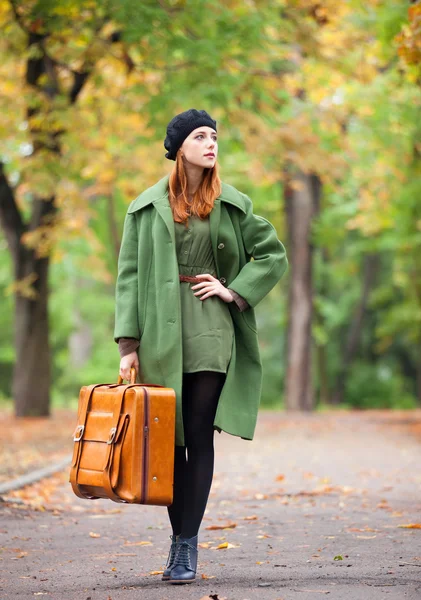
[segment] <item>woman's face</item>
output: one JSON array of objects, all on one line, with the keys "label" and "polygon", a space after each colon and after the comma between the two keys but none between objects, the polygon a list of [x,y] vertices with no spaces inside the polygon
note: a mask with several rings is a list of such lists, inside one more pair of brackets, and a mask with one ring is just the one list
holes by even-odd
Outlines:
[{"label": "woman's face", "polygon": [[187,161],[191,164],[205,168],[212,168],[215,164],[217,159],[218,151],[217,134],[215,130],[207,126],[201,126],[192,131],[188,137],[184,141],[181,147],[182,153]]}]

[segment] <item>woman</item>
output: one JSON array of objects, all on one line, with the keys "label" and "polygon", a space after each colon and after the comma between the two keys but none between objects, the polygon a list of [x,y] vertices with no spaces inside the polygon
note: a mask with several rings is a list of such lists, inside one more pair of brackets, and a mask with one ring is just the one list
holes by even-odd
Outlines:
[{"label": "woman", "polygon": [[265,218],[253,214],[251,199],[233,187],[220,181],[218,174],[218,144],[216,123],[206,111],[191,109],[175,116],[168,125],[165,142],[166,158],[176,161],[173,172],[145,191],[130,204],[126,215],[119,259],[116,289],[116,318],[114,336],[121,354],[120,375],[129,380],[130,367],[135,367],[141,380],[174,388],[176,392],[176,437],[173,504],[167,508],[172,528],[170,551],[163,579],[173,583],[194,582],[196,573],[198,533],[212,484],[214,463],[213,430],[223,431],[249,440],[253,439],[260,397],[262,376],[254,307],[275,285],[287,268],[286,252],[273,227]]}]

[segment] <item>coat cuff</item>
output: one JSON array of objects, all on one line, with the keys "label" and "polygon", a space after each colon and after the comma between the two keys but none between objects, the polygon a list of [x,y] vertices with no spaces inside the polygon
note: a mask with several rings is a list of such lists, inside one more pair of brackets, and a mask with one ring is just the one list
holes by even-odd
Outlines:
[{"label": "coat cuff", "polygon": [[249,304],[248,303],[245,299],[232,289],[228,288],[232,295],[234,299],[234,301],[239,311],[242,312],[248,308],[249,308]]},{"label": "coat cuff", "polygon": [[139,347],[140,343],[140,341],[134,338],[119,338],[118,343],[119,350],[120,356],[121,358],[133,352]]}]

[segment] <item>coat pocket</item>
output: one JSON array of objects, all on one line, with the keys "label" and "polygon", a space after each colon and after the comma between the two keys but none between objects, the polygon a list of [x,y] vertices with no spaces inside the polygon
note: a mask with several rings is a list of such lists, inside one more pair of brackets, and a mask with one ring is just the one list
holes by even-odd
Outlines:
[{"label": "coat pocket", "polygon": [[254,310],[250,308],[243,311],[239,313],[242,317],[245,323],[248,327],[253,333],[257,334],[257,327]]}]

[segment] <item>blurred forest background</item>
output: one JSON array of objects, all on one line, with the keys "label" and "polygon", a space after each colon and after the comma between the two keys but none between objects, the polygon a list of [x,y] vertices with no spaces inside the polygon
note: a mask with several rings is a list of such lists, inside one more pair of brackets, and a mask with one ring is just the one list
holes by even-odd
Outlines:
[{"label": "blurred forest background", "polygon": [[421,3],[398,0],[169,0],[136,2],[132,0],[0,0],[0,299],[0,397],[3,405],[14,405],[17,415],[46,415],[52,406],[75,406],[81,384],[117,381],[119,353],[113,338],[115,278],[122,226],[128,203],[172,168],[163,146],[166,124],[175,114],[191,107],[208,110],[218,123],[221,178],[251,196],[256,211],[273,222],[288,251],[289,273],[256,309],[264,369],[263,405],[310,410],[328,405],[359,407],[411,408],[421,404],[421,92]]}]

